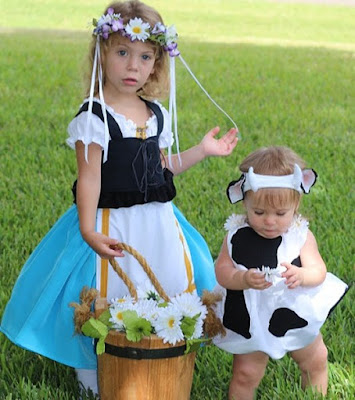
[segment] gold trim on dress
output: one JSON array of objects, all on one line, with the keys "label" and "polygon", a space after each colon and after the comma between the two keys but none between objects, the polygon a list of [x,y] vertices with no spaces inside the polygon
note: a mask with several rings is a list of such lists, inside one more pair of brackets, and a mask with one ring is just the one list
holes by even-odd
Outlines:
[{"label": "gold trim on dress", "polygon": [[[105,259],[101,258],[101,264],[100,285],[100,296],[106,298],[107,296],[108,274],[108,259]],[[109,236],[109,223],[110,209],[106,208],[102,210],[102,234]]]},{"label": "gold trim on dress", "polygon": [[144,141],[147,137],[146,131],[146,127],[137,127],[136,130],[136,138],[143,139]]},{"label": "gold trim on dress", "polygon": [[177,221],[175,221],[177,227],[179,232],[179,238],[182,244],[184,253],[184,259],[186,272],[188,281],[188,285],[186,290],[184,292],[192,293],[195,289],[196,291],[196,286],[194,282],[193,281],[193,275],[192,264],[190,259],[188,256],[186,248],[186,242],[184,236],[183,236],[179,225]]}]

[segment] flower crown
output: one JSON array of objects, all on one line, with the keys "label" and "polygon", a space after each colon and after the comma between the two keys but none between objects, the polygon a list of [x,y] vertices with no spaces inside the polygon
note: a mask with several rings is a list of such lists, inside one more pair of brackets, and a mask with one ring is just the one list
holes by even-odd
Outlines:
[{"label": "flower crown", "polygon": [[118,32],[123,36],[130,38],[131,41],[139,40],[143,42],[147,40],[157,43],[162,46],[164,50],[169,52],[170,57],[178,56],[180,53],[177,49],[177,39],[178,35],[174,26],[174,25],[168,27],[159,22],[151,29],[150,24],[139,18],[130,19],[126,25],[123,24],[123,20],[120,13],[116,14],[113,8],[109,8],[106,15],[102,15],[99,20],[93,19],[93,24],[95,27],[93,31],[93,35],[100,36],[106,40],[111,33]]}]

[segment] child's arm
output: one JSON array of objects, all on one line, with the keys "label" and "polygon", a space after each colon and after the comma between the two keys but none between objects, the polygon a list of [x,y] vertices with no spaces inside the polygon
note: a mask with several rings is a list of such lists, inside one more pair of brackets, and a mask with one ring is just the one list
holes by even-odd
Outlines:
[{"label": "child's arm", "polygon": [[180,155],[182,162],[181,166],[177,154],[172,155],[172,171],[174,175],[178,175],[209,156],[229,156],[237,144],[238,139],[236,135],[238,131],[234,128],[231,129],[219,139],[214,138],[219,133],[220,129],[219,127],[215,127],[207,133],[199,144],[181,153]]},{"label": "child's arm", "polygon": [[300,252],[300,257],[302,266],[301,268],[285,262],[281,264],[287,268],[287,271],[281,275],[286,278],[286,283],[290,289],[300,286],[316,286],[322,283],[325,279],[327,270],[326,271],[326,266],[319,252],[316,240],[311,231],[308,232],[306,241]]},{"label": "child's arm", "polygon": [[219,284],[227,289],[236,290],[243,290],[251,288],[259,290],[263,290],[271,286],[272,284],[266,281],[264,275],[260,273],[257,269],[249,269],[246,271],[241,271],[236,269],[228,253],[227,244],[227,237],[225,237],[220,253],[216,261],[215,267],[216,277]]},{"label": "child's arm", "polygon": [[112,249],[109,247],[117,243],[118,241],[96,232],[96,218],[97,208],[101,187],[101,168],[102,148],[97,144],[93,143],[88,146],[88,158],[89,162],[86,162],[84,154],[84,144],[80,141],[76,141],[76,150],[78,170],[77,191],[77,203],[79,218],[80,230],[83,238],[93,249],[93,250],[103,258],[109,258],[122,256],[122,251]]}]

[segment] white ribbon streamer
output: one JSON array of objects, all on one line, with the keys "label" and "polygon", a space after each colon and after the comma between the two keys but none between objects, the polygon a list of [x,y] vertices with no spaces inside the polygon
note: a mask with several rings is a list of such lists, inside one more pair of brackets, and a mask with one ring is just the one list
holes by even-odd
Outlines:
[{"label": "white ribbon streamer", "polygon": [[99,90],[99,97],[101,105],[102,112],[104,120],[104,151],[103,162],[107,161],[108,148],[109,138],[110,140],[108,125],[107,117],[103,92],[102,75],[102,69],[100,49],[100,38],[98,35],[97,38],[95,48],[95,53],[93,62],[93,66],[91,78],[91,82],[89,96],[89,100],[87,116],[86,127],[84,134],[85,156],[86,163],[88,160],[88,146],[89,144],[88,133],[90,130],[92,118],[92,111],[94,94],[95,82],[96,75],[98,76]]},{"label": "white ribbon streamer", "polygon": [[187,70],[198,85],[200,88],[214,105],[230,120],[235,128],[239,131],[237,126],[233,119],[229,116],[229,114],[225,112],[209,94],[198,80],[191,70],[186,62],[181,55],[182,54],[179,54],[179,58]]},{"label": "white ribbon streamer", "polygon": [[[170,57],[170,86],[169,109],[169,128],[170,132],[174,132],[177,153],[180,165],[182,165],[182,161],[180,156],[179,143],[178,133],[177,118],[176,92],[176,87],[175,64],[175,57]],[[168,149],[168,155],[169,165],[172,169],[171,150],[171,145]],[[173,128],[174,123],[174,130]]]}]

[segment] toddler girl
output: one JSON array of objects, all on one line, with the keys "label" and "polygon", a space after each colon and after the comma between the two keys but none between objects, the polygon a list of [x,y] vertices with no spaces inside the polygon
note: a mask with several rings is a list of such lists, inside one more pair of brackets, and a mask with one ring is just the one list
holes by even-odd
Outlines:
[{"label": "toddler girl", "polygon": [[229,390],[229,398],[235,400],[250,400],[263,377],[269,357],[280,360],[288,351],[301,370],[303,387],[310,385],[323,394],[327,392],[327,351],[319,331],[330,311],[337,303],[347,290],[347,285],[327,271],[318,249],[315,237],[308,228],[308,222],[298,214],[302,193],[308,193],[317,176],[313,170],[304,169],[304,162],[290,149],[283,147],[261,148],[251,154],[239,165],[242,174],[239,180],[231,182],[227,190],[228,199],[233,203],[243,200],[245,215],[231,215],[225,224],[226,236],[216,263],[216,277],[221,286],[216,290],[222,292],[223,300],[217,304],[217,315],[222,319],[226,334],[215,337],[214,342],[218,347],[234,354],[233,374]]}]

